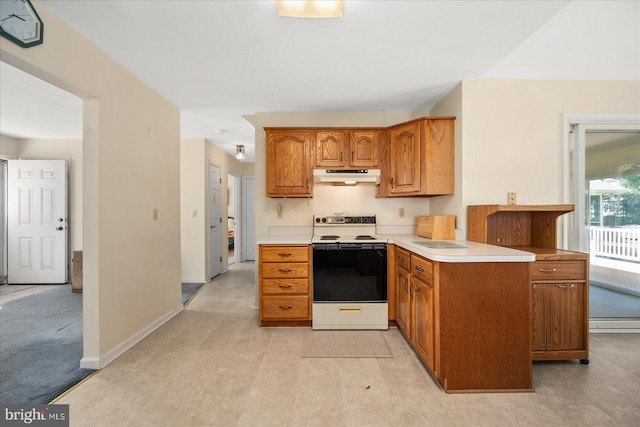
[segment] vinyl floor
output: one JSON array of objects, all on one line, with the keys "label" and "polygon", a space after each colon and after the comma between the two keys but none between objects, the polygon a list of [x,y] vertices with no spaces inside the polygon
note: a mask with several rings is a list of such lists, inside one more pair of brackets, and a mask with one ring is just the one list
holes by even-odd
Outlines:
[{"label": "vinyl floor", "polygon": [[205,284],[186,309],[108,366],[86,380],[55,403],[70,404],[71,426],[430,426],[640,426],[640,334],[591,334],[590,365],[575,362],[535,362],[533,369],[534,393],[480,394],[451,395],[442,392],[395,327],[383,334],[393,354],[392,358],[320,359],[300,357],[307,328],[259,328],[257,308],[254,263],[235,263],[228,272]]}]

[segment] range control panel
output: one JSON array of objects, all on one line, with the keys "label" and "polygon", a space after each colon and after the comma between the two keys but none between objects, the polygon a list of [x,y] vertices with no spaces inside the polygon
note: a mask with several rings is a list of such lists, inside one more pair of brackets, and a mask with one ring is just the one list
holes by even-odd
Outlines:
[{"label": "range control panel", "polygon": [[316,225],[325,224],[329,225],[350,224],[376,224],[376,215],[371,215],[369,216],[314,216],[314,222]]}]

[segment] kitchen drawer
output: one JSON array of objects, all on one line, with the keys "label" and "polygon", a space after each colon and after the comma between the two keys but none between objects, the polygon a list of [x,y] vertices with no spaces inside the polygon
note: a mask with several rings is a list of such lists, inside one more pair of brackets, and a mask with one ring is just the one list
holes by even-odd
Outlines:
[{"label": "kitchen drawer", "polygon": [[410,269],[410,252],[407,251],[398,247],[396,247],[396,266],[398,266],[402,268],[407,271],[411,270]]},{"label": "kitchen drawer", "polygon": [[261,278],[309,278],[309,263],[261,263]]},{"label": "kitchen drawer", "polygon": [[543,280],[547,281],[560,280],[585,280],[585,266],[584,261],[536,261],[531,263],[530,264],[531,281]]},{"label": "kitchen drawer", "polygon": [[261,283],[262,291],[263,294],[309,294],[309,279],[263,279]]},{"label": "kitchen drawer", "polygon": [[263,246],[261,249],[261,262],[309,262],[309,253],[308,246]]},{"label": "kitchen drawer", "polygon": [[309,318],[309,296],[263,296],[261,299],[261,306],[262,320],[296,319],[305,320]]},{"label": "kitchen drawer", "polygon": [[415,277],[427,284],[433,284],[432,276],[433,270],[433,266],[431,262],[421,257],[411,254],[411,274]]}]

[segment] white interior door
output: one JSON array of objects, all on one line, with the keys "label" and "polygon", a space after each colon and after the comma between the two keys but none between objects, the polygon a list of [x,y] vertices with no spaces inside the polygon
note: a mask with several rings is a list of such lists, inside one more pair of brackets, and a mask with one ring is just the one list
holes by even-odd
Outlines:
[{"label": "white interior door", "polygon": [[242,179],[242,223],[243,230],[242,235],[242,252],[241,261],[256,260],[255,218],[255,177],[249,176],[245,176]]},{"label": "white interior door", "polygon": [[222,258],[221,254],[222,244],[222,232],[223,226],[222,222],[221,207],[222,206],[221,193],[222,182],[221,177],[221,167],[212,162],[209,162],[209,192],[210,214],[209,218],[210,250],[210,277],[214,277],[222,272]]},{"label": "white interior door", "polygon": [[62,160],[8,160],[8,283],[13,284],[50,284],[67,282],[67,230],[68,226],[67,209],[67,183],[66,162]]}]

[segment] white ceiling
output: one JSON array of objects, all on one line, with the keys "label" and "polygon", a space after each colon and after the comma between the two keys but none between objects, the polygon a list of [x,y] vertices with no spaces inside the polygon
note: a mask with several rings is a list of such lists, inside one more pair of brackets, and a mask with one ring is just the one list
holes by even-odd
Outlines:
[{"label": "white ceiling", "polygon": [[[346,0],[344,18],[303,20],[277,17],[274,1],[198,1],[39,0],[35,6],[46,8],[181,109],[181,137],[205,138],[233,154],[236,143],[247,146],[247,161],[253,161],[253,128],[246,119],[261,111],[334,111],[429,110],[461,80],[487,78],[640,80],[640,1],[366,1]],[[81,101],[47,84],[36,80],[3,63],[1,67],[0,132],[11,136],[37,138],[81,138]],[[38,103],[42,121],[24,113],[30,102]]]}]

